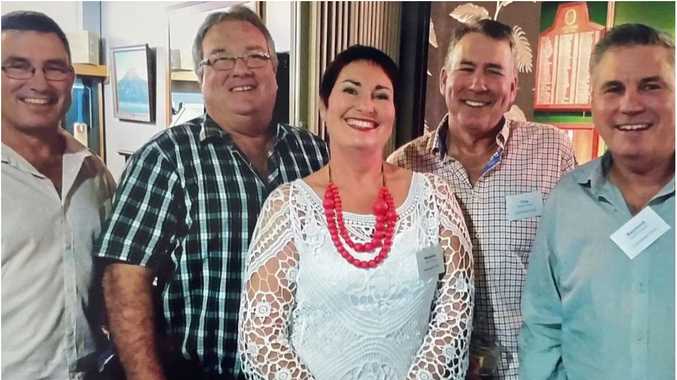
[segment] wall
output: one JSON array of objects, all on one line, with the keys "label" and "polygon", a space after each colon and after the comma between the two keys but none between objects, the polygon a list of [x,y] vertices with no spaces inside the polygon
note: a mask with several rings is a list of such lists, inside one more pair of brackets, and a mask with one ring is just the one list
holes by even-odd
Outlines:
[{"label": "wall", "polygon": [[123,46],[136,45],[146,43],[156,50],[155,123],[143,123],[122,121],[114,117],[113,89],[109,80],[104,86],[105,112],[105,133],[108,168],[116,179],[120,177],[125,165],[124,157],[118,153],[122,151],[135,151],[157,133],[166,127],[167,112],[166,108],[168,91],[167,86],[168,51],[167,24],[166,7],[170,4],[166,2],[102,2],[102,13],[101,26],[104,39],[103,47],[109,71],[111,65],[110,48]]},{"label": "wall", "polygon": [[81,2],[77,2],[71,1],[67,2],[63,1],[47,2],[42,1],[30,2],[20,1],[22,2],[13,2],[3,1],[1,5],[1,11],[3,15],[10,12],[20,10],[27,10],[41,12],[50,16],[66,33],[83,30],[82,15],[82,9]]},{"label": "wall", "polygon": [[[518,76],[518,91],[515,103],[525,115],[527,119],[531,119],[533,115],[533,100],[534,78],[533,71],[536,65],[536,51],[540,13],[540,3],[534,2],[507,2],[496,12],[497,2],[477,2],[473,3],[461,2],[432,2],[431,7],[431,25],[428,52],[428,73],[426,86],[425,113],[425,123],[427,129],[436,127],[441,119],[447,112],[447,108],[439,89],[439,76],[446,54],[450,38],[453,31],[460,23],[449,14],[463,6],[467,12],[481,11],[486,13],[490,18],[511,26],[516,25],[523,30],[528,41],[532,52],[532,72],[520,72]],[[475,8],[468,4],[474,4]]]}]

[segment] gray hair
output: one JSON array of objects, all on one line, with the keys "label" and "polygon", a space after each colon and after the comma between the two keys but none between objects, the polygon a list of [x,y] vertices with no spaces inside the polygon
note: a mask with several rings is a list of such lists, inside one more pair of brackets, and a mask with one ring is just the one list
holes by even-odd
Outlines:
[{"label": "gray hair", "polygon": [[195,68],[195,72],[201,81],[202,68],[199,64],[204,58],[202,43],[207,33],[211,27],[225,21],[241,21],[250,23],[264,35],[268,46],[268,53],[270,54],[272,63],[275,70],[277,69],[278,63],[274,42],[270,33],[257,14],[250,9],[242,5],[236,5],[223,12],[218,12],[208,15],[202,24],[199,28],[194,40],[192,52]]},{"label": "gray hair", "polygon": [[444,62],[444,67],[448,67],[450,63],[452,53],[455,47],[464,36],[471,33],[479,33],[485,36],[498,41],[504,41],[508,42],[513,58],[515,57],[515,43],[511,28],[507,25],[497,21],[489,19],[480,20],[468,23],[462,23],[461,25],[454,29],[448,47]]},{"label": "gray hair", "polygon": [[675,47],[674,42],[670,36],[651,27],[643,24],[622,24],[611,29],[595,46],[591,56],[589,69],[591,74],[601,60],[603,56],[609,49],[617,47],[646,46],[660,46],[665,48],[669,51],[671,58],[669,63],[674,67],[675,53]]}]

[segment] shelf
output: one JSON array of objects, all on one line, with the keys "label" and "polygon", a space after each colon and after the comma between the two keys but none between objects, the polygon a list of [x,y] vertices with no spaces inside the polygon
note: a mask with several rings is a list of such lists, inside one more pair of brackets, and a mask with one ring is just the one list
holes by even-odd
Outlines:
[{"label": "shelf", "polygon": [[73,64],[75,71],[76,75],[97,77],[106,78],[107,76],[107,67],[104,65],[96,65],[90,64],[77,63]]},{"label": "shelf", "polygon": [[174,71],[172,72],[171,73],[171,80],[174,81],[187,81],[195,82],[199,81],[194,71]]}]

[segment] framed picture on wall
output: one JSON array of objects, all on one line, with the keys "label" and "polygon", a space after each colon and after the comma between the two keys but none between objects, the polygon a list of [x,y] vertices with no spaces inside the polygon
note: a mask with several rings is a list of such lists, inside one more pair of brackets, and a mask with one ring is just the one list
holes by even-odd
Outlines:
[{"label": "framed picture on wall", "polygon": [[155,116],[155,75],[153,54],[147,44],[131,46],[111,48],[112,63],[112,79],[114,98],[114,116],[122,120],[146,122],[154,122]]}]

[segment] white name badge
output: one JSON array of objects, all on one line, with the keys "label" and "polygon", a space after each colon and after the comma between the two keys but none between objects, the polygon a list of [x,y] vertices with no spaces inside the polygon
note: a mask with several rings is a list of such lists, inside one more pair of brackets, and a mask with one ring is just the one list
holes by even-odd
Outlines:
[{"label": "white name badge", "polygon": [[540,191],[534,191],[532,192],[515,195],[506,196],[506,209],[508,220],[513,221],[541,215],[543,210],[543,198]]},{"label": "white name badge", "polygon": [[610,236],[610,239],[631,259],[633,259],[671,228],[658,214],[649,207],[646,207],[637,214]]},{"label": "white name badge", "polygon": [[444,271],[444,264],[441,247],[438,245],[425,248],[418,252],[417,253],[417,259],[419,278],[424,281],[437,276]]}]

